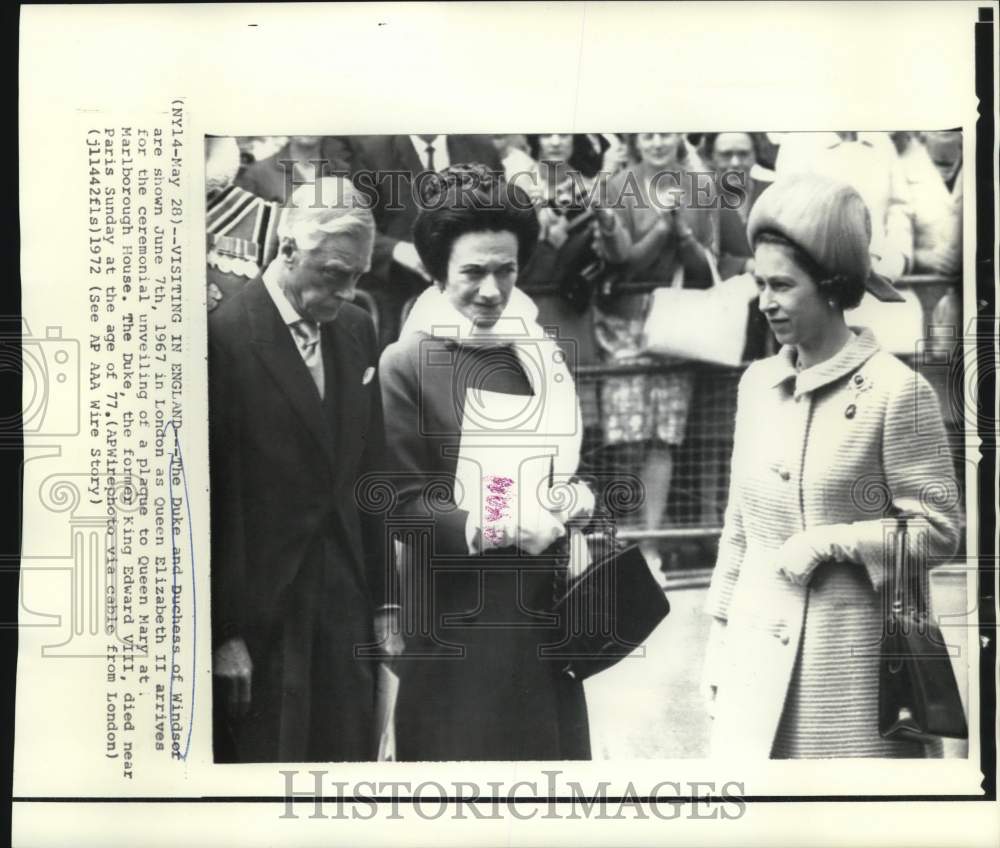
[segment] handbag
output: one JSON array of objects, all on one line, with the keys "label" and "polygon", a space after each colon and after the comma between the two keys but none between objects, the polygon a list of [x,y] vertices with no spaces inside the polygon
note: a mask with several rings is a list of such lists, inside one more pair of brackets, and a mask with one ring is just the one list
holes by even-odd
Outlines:
[{"label": "handbag", "polygon": [[542,658],[557,660],[562,663],[560,670],[566,677],[581,680],[610,668],[641,646],[668,613],[670,608],[664,592],[651,573],[637,545],[598,556],[577,578],[571,580],[567,589],[556,601],[555,609],[562,627],[563,639],[557,644],[543,646],[540,650]]},{"label": "handbag", "polygon": [[742,363],[747,341],[747,328],[750,304],[758,293],[753,275],[743,274],[721,282],[712,253],[703,247],[712,275],[714,284],[708,289],[683,289],[683,270],[678,267],[670,286],[654,289],[644,327],[645,351],[662,356],[670,356],[728,366],[737,366]]},{"label": "handbag", "polygon": [[[937,737],[968,739],[968,731],[965,715],[948,651],[939,629],[930,616],[921,577],[922,563],[911,557],[911,525],[908,517],[901,517],[888,552],[894,561],[887,587],[888,613],[880,660],[879,697],[879,733],[884,739],[927,742]],[[926,553],[927,530],[915,535]]]}]

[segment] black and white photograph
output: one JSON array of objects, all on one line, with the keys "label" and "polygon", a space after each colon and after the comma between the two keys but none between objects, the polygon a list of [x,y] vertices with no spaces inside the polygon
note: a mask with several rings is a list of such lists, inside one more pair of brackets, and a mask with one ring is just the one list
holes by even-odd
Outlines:
[{"label": "black and white photograph", "polygon": [[13,845],[565,845],[986,846],[996,844],[997,546],[996,527],[996,0],[497,2],[21,4],[11,18],[17,120],[9,295],[0,345],[10,416],[0,416],[0,448],[16,492],[0,554],[11,762]]},{"label": "black and white photograph", "polygon": [[[969,667],[950,655],[935,621],[965,613],[963,422],[952,399],[962,375],[944,362],[961,330],[962,133],[951,128],[883,132],[663,132],[562,134],[209,137],[206,141],[206,217],[215,761],[221,762],[536,760],[702,757],[777,759],[965,757]],[[900,622],[920,621],[921,644],[894,638]]]}]

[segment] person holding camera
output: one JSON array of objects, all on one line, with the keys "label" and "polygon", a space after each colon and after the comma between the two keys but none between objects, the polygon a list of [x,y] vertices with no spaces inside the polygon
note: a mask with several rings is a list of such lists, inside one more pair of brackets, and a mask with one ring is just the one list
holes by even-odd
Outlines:
[{"label": "person holding camera", "polygon": [[[601,196],[599,181],[607,176],[599,171],[601,160],[587,134],[550,134],[528,135],[527,142],[533,158],[530,168],[512,176],[511,180],[526,191],[536,206],[539,224],[539,240],[531,259],[521,271],[517,285],[532,298],[538,307],[540,325],[557,328],[559,340],[572,347],[578,365],[597,365],[599,354],[594,335],[594,298],[606,279],[614,270],[604,258],[616,251],[613,243],[604,251],[602,242],[620,239],[624,233],[613,230],[614,219],[609,210],[603,210],[594,199]],[[592,382],[578,387],[585,428],[595,435],[600,425],[596,384]]]},{"label": "person holding camera", "polygon": [[[541,647],[559,640],[551,610],[568,577],[565,543],[568,523],[587,519],[595,499],[586,486],[573,480],[580,452],[580,410],[572,377],[560,347],[538,326],[536,305],[514,284],[538,242],[539,223],[529,199],[521,189],[480,165],[456,165],[442,171],[440,180],[428,184],[413,230],[415,248],[434,282],[416,300],[397,341],[383,352],[380,367],[387,436],[388,471],[394,484],[395,517],[411,529],[397,551],[407,648],[399,663],[400,689],[396,712],[397,758],[404,760],[537,760],[589,758],[589,733],[582,683],[561,672],[564,664],[544,657]],[[540,457],[546,473],[528,485],[526,467]],[[527,411],[528,424],[518,427],[503,411]],[[479,439],[478,467],[470,468],[469,444]],[[560,504],[544,496],[551,487],[560,489]]]},{"label": "person holding camera", "polygon": [[[608,196],[624,239],[605,242],[614,251],[608,256],[625,264],[628,279],[665,286],[707,288],[713,284],[712,251],[717,249],[716,217],[709,208],[698,208],[692,171],[688,170],[690,154],[681,133],[638,133],[627,137],[637,165],[615,175],[608,183]],[[682,362],[669,372],[606,378],[601,388],[600,402],[605,446],[641,447],[640,476],[645,488],[644,523],[647,529],[662,527],[673,471],[673,452],[683,443],[694,387],[692,370]],[[642,355],[644,325],[650,302],[650,294],[612,294],[598,305],[595,336],[607,362],[635,364],[661,362]],[[653,572],[660,573],[660,554],[654,541],[640,544]]]}]

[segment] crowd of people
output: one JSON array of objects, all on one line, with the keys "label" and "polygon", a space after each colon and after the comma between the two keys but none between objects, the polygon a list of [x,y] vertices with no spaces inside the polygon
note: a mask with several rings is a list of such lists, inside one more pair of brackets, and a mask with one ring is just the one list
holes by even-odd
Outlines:
[{"label": "crowd of people", "polygon": [[[300,137],[209,141],[207,178],[213,614],[217,757],[239,761],[369,759],[376,706],[375,659],[398,666],[397,749],[402,759],[572,759],[590,756],[583,685],[539,653],[554,599],[567,586],[567,528],[590,519],[596,498],[580,469],[586,443],[641,446],[647,525],[661,527],[671,485],[673,453],[683,442],[698,384],[683,357],[666,369],[623,368],[598,383],[575,383],[568,364],[662,365],[644,346],[652,288],[708,289],[752,274],[755,303],[747,305],[745,359],[754,361],[740,383],[731,489],[708,608],[714,624],[705,679],[718,752],[787,757],[920,755],[915,747],[879,739],[874,664],[850,650],[880,626],[881,519],[917,511],[929,520],[934,551],[951,552],[961,523],[959,498],[924,498],[928,482],[953,480],[933,391],[850,318],[867,299],[899,300],[892,283],[907,273],[955,274],[960,256],[961,136],[955,133],[651,133],[616,135]],[[524,506],[541,486],[523,486],[519,508],[481,510],[457,484],[470,430],[470,398],[508,411],[526,397],[541,405],[530,439],[553,443],[546,479],[569,487],[558,504]],[[390,507],[431,524],[431,538],[387,546],[384,510],[367,509],[357,487],[371,476],[391,481]],[[857,475],[875,475],[888,494],[878,516],[848,493]],[[451,559],[453,567],[432,576],[425,561],[431,553]],[[655,546],[645,546],[651,570],[660,571]]]},{"label": "crowd of people", "polygon": [[[745,222],[762,190],[779,175],[810,171],[840,178],[858,189],[872,213],[872,254],[877,270],[893,281],[906,274],[957,275],[961,256],[961,133],[947,131],[919,133],[690,133],[248,137],[210,140],[222,165],[208,168],[220,175],[209,201],[209,309],[276,254],[276,223],[290,191],[331,174],[347,175],[371,201],[377,229],[371,269],[361,277],[357,299],[374,316],[381,348],[396,340],[408,309],[431,280],[412,243],[421,180],[453,163],[477,162],[502,173],[528,194],[539,221],[538,243],[517,284],[539,307],[539,324],[553,330],[576,366],[660,366],[649,373],[612,373],[579,382],[583,418],[585,464],[626,471],[641,481],[641,509],[622,516],[644,531],[669,526],[671,485],[693,407],[700,402],[692,363],[649,356],[642,349],[652,287],[668,285],[701,289],[754,270]],[[749,308],[743,360],[749,362],[778,349],[761,312]],[[668,568],[655,537],[641,543],[654,568]],[[874,303],[867,297],[858,314],[860,323],[872,323]],[[707,504],[715,497],[691,491],[688,496]]]}]

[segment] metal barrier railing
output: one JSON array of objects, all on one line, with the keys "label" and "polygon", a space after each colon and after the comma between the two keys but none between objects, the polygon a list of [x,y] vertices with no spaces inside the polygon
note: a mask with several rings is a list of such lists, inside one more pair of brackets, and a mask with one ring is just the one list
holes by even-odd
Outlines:
[{"label": "metal barrier railing", "polygon": [[[894,283],[900,289],[912,289],[917,293],[935,288],[949,288],[960,289],[962,278],[930,274],[915,274],[903,276]],[[662,281],[627,281],[618,283],[614,287],[614,294],[619,295],[638,294],[647,293],[664,285]],[[561,292],[557,285],[536,285],[531,288],[529,293],[533,296],[548,296],[557,295]]]},{"label": "metal barrier railing", "polygon": [[[675,360],[667,361],[586,363],[576,367],[576,376],[581,396],[589,390],[600,406],[601,387],[611,380],[637,380],[655,384],[658,378],[685,371],[692,375],[694,387],[682,443],[669,449],[671,468],[663,510],[646,510],[642,479],[650,458],[650,444],[639,442],[609,443],[601,429],[605,414],[599,408],[595,423],[585,433],[581,471],[606,484],[624,478],[640,481],[634,496],[621,499],[628,504],[616,517],[620,539],[661,543],[662,548],[692,546],[701,552],[696,556],[680,556],[677,567],[669,572],[677,586],[705,585],[706,570],[688,567],[694,562],[710,567],[714,559],[714,546],[722,529],[728,494],[737,384],[745,367],[732,368]],[[896,283],[900,289],[912,289],[920,299],[928,323],[935,305],[947,291],[959,290],[960,279],[934,275],[907,276]],[[657,283],[629,282],[615,290],[622,293],[648,292],[657,287]],[[531,296],[556,295],[556,287],[532,288]],[[948,421],[954,431],[961,422]]]},{"label": "metal barrier railing", "polygon": [[[732,450],[737,384],[743,369],[673,361],[644,363],[612,363],[578,366],[577,380],[581,393],[595,383],[598,389],[609,380],[639,381],[655,391],[657,377],[683,370],[690,374],[694,387],[681,444],[674,446],[659,445],[655,454],[646,441],[609,441],[600,426],[590,428],[585,434],[581,472],[592,476],[599,486],[614,486],[619,489],[618,500],[626,505],[616,516],[620,538],[628,540],[651,540],[674,542],[714,539],[721,531],[729,484],[729,466]],[[649,463],[670,462],[670,471],[665,483],[667,494],[659,510],[649,504],[647,488]],[[619,495],[624,481],[631,481],[637,490],[626,498]],[[600,409],[599,420],[606,419],[607,410]],[[615,500],[605,496],[604,502]]]},{"label": "metal barrier railing", "polygon": [[[654,540],[668,545],[696,541],[709,546],[721,533],[728,492],[737,383],[745,367],[730,368],[673,360],[660,362],[583,364],[577,367],[576,376],[582,393],[590,385],[599,389],[608,380],[654,380],[659,376],[684,371],[692,372],[695,385],[683,443],[670,450],[672,466],[667,500],[659,520],[650,520],[641,506],[619,516],[619,537],[630,540]],[[642,477],[643,463],[649,450],[646,444],[607,445],[597,425],[590,433],[584,448],[584,464],[601,480],[613,479],[616,473]],[[903,277],[897,284],[900,288],[913,290],[920,298],[928,324],[933,307],[947,291],[959,289],[959,279],[932,275]],[[655,283],[628,283],[619,290],[630,293],[653,290]],[[960,427],[960,422],[948,421],[952,431]],[[598,421],[605,419],[604,410],[599,410]]]}]

